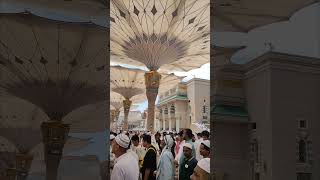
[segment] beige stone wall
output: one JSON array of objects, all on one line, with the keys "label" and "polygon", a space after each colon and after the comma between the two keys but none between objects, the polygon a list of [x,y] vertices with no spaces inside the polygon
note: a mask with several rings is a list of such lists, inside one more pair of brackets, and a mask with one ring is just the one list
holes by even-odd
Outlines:
[{"label": "beige stone wall", "polygon": [[[319,121],[320,115],[319,107],[320,91],[320,67],[319,60],[315,60],[310,58],[285,55],[273,53],[262,57],[249,65],[249,70],[246,77],[246,94],[250,119],[257,123],[256,135],[260,143],[260,157],[262,162],[266,164],[266,169],[261,175],[261,180],[271,180],[296,179],[296,173],[304,171],[313,174],[313,179],[320,179],[319,175],[320,159],[318,154],[320,154],[320,135],[319,131],[320,125]],[[310,156],[313,160],[313,165],[303,165],[301,166],[297,164],[297,146],[296,139],[299,133],[299,120],[306,120],[308,128],[305,130],[312,142]]]},{"label": "beige stone wall", "polygon": [[[241,104],[241,93],[244,92],[245,101],[248,111],[250,123],[256,123],[256,130],[245,130],[244,126],[236,125],[226,122],[236,122],[233,117],[223,117],[219,122],[219,118],[213,117],[214,140],[213,147],[216,147],[213,162],[214,168],[226,179],[253,179],[255,172],[259,172],[261,180],[272,180],[297,179],[297,172],[313,173],[312,179],[320,179],[320,175],[319,171],[320,167],[320,130],[320,113],[319,109],[320,105],[320,63],[319,59],[315,59],[274,53],[269,53],[243,66],[239,66],[238,69],[243,69],[242,90],[236,90],[237,86],[236,81],[229,81],[237,78],[232,78],[232,72],[237,72],[236,68],[230,68],[222,73],[218,73],[215,77],[216,78],[214,92],[215,103],[219,103],[233,105]],[[301,136],[306,137],[311,143],[308,147],[308,160],[306,164],[297,163],[297,139]],[[250,166],[250,146],[249,143],[253,139],[258,140],[258,161],[254,166]],[[235,156],[232,158],[227,158],[232,151],[236,154],[249,154],[241,163]],[[299,129],[299,120],[307,120],[307,128],[303,130]],[[240,72],[237,76],[241,76]]]},{"label": "beige stone wall", "polygon": [[[190,126],[193,127],[195,126],[191,126],[191,124],[198,121],[198,120],[202,120],[203,113],[202,112],[202,107],[204,104],[204,100],[206,101],[207,109],[208,110],[210,110],[210,82],[209,80],[197,79],[196,78],[187,82],[187,94],[189,101],[190,99],[191,113],[191,122]],[[210,113],[207,113],[208,119],[210,119]],[[195,130],[195,127],[191,129]]]}]

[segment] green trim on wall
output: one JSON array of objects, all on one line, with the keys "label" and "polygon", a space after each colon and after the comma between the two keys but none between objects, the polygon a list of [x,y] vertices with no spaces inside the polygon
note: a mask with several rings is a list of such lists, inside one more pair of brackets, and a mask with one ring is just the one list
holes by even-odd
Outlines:
[{"label": "green trim on wall", "polygon": [[215,114],[224,115],[234,116],[241,117],[248,117],[248,113],[246,109],[243,107],[238,106],[222,105],[214,105],[211,109],[211,113]]},{"label": "green trim on wall", "polygon": [[164,99],[159,102],[158,105],[164,104],[172,100],[188,100],[187,95],[173,95],[175,96],[171,96]]}]

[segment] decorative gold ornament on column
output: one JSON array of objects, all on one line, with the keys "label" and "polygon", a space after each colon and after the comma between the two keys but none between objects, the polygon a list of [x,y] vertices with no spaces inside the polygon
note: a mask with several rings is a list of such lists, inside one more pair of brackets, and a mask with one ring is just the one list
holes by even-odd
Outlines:
[{"label": "decorative gold ornament on column", "polygon": [[152,132],[154,131],[153,128],[154,127],[155,103],[158,93],[160,82],[161,76],[158,72],[154,71],[150,71],[145,73],[145,77],[146,93],[148,101],[148,108],[147,125],[146,129]]},{"label": "decorative gold ornament on column", "polygon": [[123,99],[124,114],[124,124],[123,129],[124,131],[128,131],[128,116],[130,109],[130,107],[132,103],[132,101],[130,101],[127,97],[124,101]]},{"label": "decorative gold ornament on column", "polygon": [[46,180],[57,180],[57,172],[59,165],[63,152],[63,147],[67,140],[69,131],[70,129],[70,125],[68,124],[64,124],[60,121],[50,121],[48,122],[43,122],[41,126],[44,146],[45,155],[46,169]]}]

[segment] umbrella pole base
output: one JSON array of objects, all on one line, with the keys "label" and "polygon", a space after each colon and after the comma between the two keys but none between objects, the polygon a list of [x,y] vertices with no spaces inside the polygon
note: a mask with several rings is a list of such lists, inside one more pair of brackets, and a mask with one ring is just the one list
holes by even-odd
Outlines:
[{"label": "umbrella pole base", "polygon": [[64,145],[67,140],[69,131],[70,129],[70,125],[68,124],[64,124],[60,121],[50,121],[48,122],[43,122],[41,126],[43,139],[45,153],[46,171],[46,180],[57,180],[58,169],[61,158],[62,158]]}]

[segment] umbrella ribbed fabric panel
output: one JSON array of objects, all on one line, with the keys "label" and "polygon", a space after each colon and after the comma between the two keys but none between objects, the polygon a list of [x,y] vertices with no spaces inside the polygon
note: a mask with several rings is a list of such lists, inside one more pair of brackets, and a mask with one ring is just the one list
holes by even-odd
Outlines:
[{"label": "umbrella ribbed fabric panel", "polygon": [[[31,130],[35,129],[39,129],[41,124],[45,122],[49,121],[49,117],[38,107],[24,100],[17,98],[9,97],[7,98],[0,98],[0,126],[4,128],[28,128]],[[101,126],[106,123],[107,114],[106,107],[107,103],[105,102],[98,103],[90,105],[83,106],[71,112],[65,116],[62,120],[65,123],[70,124],[70,133],[81,133],[100,132],[105,130],[104,126]]]},{"label": "umbrella ribbed fabric panel", "polygon": [[57,170],[62,154],[63,147],[67,139],[67,135],[70,129],[70,125],[62,122],[63,118],[73,111],[81,107],[106,101],[106,92],[105,84],[106,80],[100,77],[106,77],[107,57],[107,51],[108,45],[106,28],[90,23],[72,23],[50,20],[30,14],[1,14],[0,19],[1,26],[0,31],[1,36],[0,41],[0,62],[1,84],[0,91],[4,96],[17,97],[29,102],[37,106],[44,111],[50,121],[41,123],[42,135],[46,150],[47,180],[55,180],[57,176]]},{"label": "umbrella ribbed fabric panel", "polygon": [[71,111],[82,106],[105,100],[105,82],[102,78],[106,73],[106,32],[104,28],[98,26],[86,24],[68,23],[53,21],[31,15],[13,14],[1,15],[0,21],[1,21],[0,57],[1,75],[1,92],[26,100],[38,106],[44,110],[51,120],[60,120]]},{"label": "umbrella ribbed fabric panel", "polygon": [[237,1],[231,0],[215,0],[212,4],[211,13],[212,17],[212,30],[221,32],[224,31],[247,32],[257,27],[269,24],[276,22],[285,21],[289,19],[296,11],[314,3],[319,1],[313,0],[306,0],[302,1],[298,0],[267,0],[269,1],[261,0],[241,0]]},{"label": "umbrella ribbed fabric panel", "polygon": [[29,153],[32,148],[37,144],[41,142],[41,132],[40,128],[36,129],[26,128],[5,128],[1,127],[0,130],[0,136],[7,138],[9,141],[14,143],[19,153]]},{"label": "umbrella ribbed fabric panel", "polygon": [[111,57],[114,61],[126,64],[131,64],[135,66],[146,67],[150,70],[155,71],[159,69],[170,70],[187,71],[198,67],[205,63],[209,62],[210,26],[209,20],[210,16],[210,0],[170,0],[166,1],[134,0],[123,1],[119,0],[112,0],[110,6],[110,21],[111,23],[110,30],[112,34],[111,39]]},{"label": "umbrella ribbed fabric panel", "polygon": [[[144,68],[147,67],[150,71],[145,73],[145,82],[148,101],[150,108],[148,108],[148,122],[154,121],[154,104],[157,96],[160,83],[161,75],[157,72],[160,68],[161,72],[186,71],[196,68],[210,61],[209,53],[210,55],[210,25],[209,21],[210,15],[210,0],[175,0],[161,1],[139,0],[130,0],[126,1],[116,0],[112,0],[110,6],[110,32],[112,33],[111,40],[111,59],[117,63],[128,64]],[[152,123],[147,130],[153,131]]]}]

